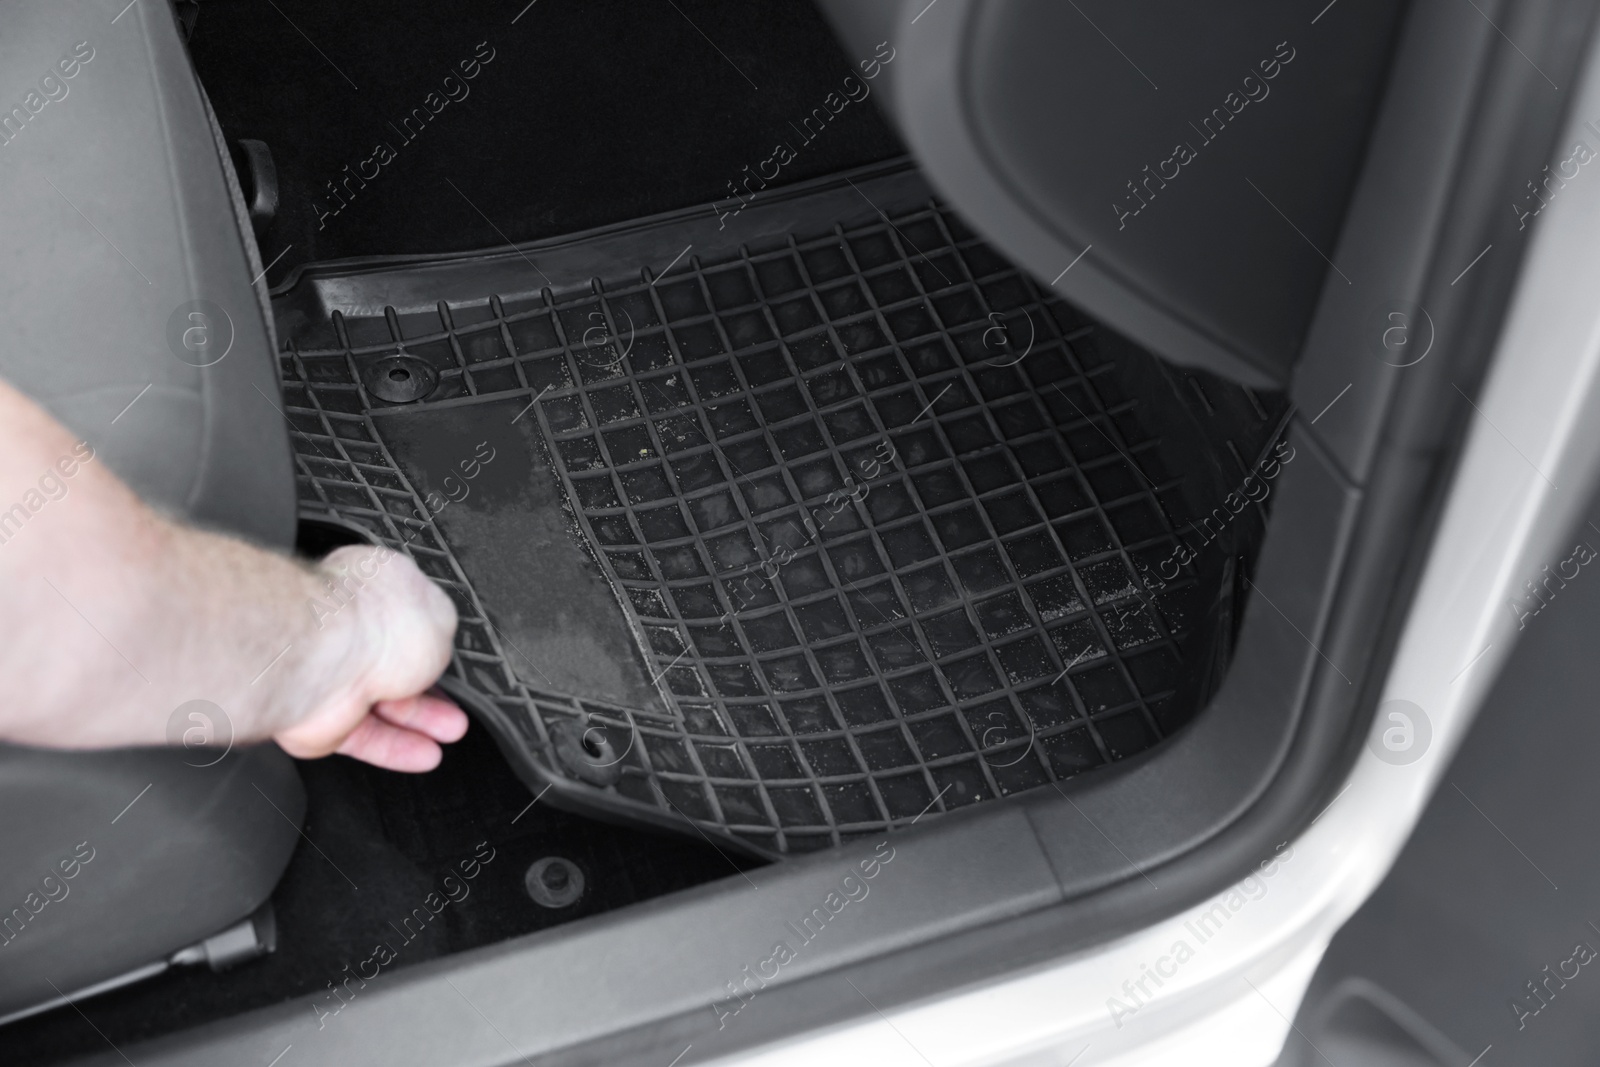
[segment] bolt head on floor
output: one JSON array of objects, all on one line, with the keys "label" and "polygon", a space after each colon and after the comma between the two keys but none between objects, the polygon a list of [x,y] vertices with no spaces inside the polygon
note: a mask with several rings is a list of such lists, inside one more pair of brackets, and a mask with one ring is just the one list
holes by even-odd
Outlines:
[{"label": "bolt head on floor", "polygon": [[574,863],[562,857],[550,856],[536,860],[527,870],[524,881],[529,896],[540,906],[553,909],[568,907],[581,898],[585,889],[585,877],[581,869]]}]

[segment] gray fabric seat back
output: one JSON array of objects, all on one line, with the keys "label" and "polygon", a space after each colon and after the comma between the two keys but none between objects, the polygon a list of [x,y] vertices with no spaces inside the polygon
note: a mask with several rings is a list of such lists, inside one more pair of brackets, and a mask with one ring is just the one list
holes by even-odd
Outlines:
[{"label": "gray fabric seat back", "polygon": [[[25,0],[0,9],[0,260],[8,344],[0,347],[0,376],[47,407],[146,500],[170,514],[280,548],[292,546],[295,520],[294,484],[285,423],[280,413],[271,333],[252,279],[260,270],[248,230],[241,227],[237,186],[167,4],[146,0],[121,11],[77,0]],[[246,750],[170,749],[78,753],[0,748],[0,1016],[142,967],[239,922],[269,896],[295,847],[305,796],[292,762],[273,745]],[[177,709],[181,730],[202,728]]]}]

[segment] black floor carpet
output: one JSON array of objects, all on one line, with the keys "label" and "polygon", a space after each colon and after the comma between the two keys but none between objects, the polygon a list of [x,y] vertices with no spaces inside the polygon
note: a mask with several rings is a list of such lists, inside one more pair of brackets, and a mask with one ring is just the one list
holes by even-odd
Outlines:
[{"label": "black floor carpet", "polygon": [[[562,813],[537,802],[513,775],[484,729],[476,724],[433,773],[413,776],[380,771],[338,756],[299,764],[309,797],[304,837],[273,897],[278,926],[278,952],[217,976],[203,967],[174,970],[145,983],[79,1003],[82,1010],[61,1009],[0,1029],[0,1064],[44,1065],[134,1042],[298,996],[311,1001],[367,961],[380,941],[389,945],[396,957],[381,968],[377,983],[392,970],[602,912],[735,873],[734,861],[697,841],[625,829]],[[563,856],[584,872],[585,894],[569,907],[553,910],[534,904],[523,887],[524,874],[535,859]],[[426,925],[405,922],[432,892],[450,898]],[[463,878],[462,861],[476,877]]]},{"label": "black floor carpet", "polygon": [[807,141],[798,128],[866,57],[846,56],[810,0],[536,0],[507,0],[468,6],[397,0],[385,4],[217,0],[202,5],[189,48],[227,136],[263,140],[273,151],[281,189],[279,216],[261,243],[265,262],[283,254],[267,277],[274,284],[301,262],[365,255],[462,251],[542,238],[673,209],[731,199],[731,188],[771,158],[780,141],[796,150],[774,184],[785,184],[896,156],[903,151],[869,97],[847,104]]}]

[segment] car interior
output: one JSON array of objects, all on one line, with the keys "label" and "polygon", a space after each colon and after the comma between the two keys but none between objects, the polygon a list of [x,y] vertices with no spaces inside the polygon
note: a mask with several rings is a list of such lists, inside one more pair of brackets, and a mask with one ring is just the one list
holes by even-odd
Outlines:
[{"label": "car interior", "polygon": [[[159,349],[189,322],[226,323],[231,354],[170,363],[132,430],[151,462],[118,473],[178,515],[310,558],[362,542],[405,552],[450,595],[462,619],[442,688],[473,720],[436,771],[411,777],[336,757],[295,762],[271,745],[75,753],[0,747],[1,873],[0,1060],[210,1064],[315,1043],[329,1062],[665,1063],[691,1043],[687,1065],[1089,948],[1216,893],[1318,816],[1358,753],[1516,272],[1527,223],[1501,196],[1549,159],[1593,4],[1385,2],[1097,5],[961,0],[544,0],[478,5],[138,0],[8,12],[0,68],[56,72],[70,92],[8,126],[15,247],[35,264],[19,330],[63,355],[47,389],[63,422],[104,425],[140,384],[99,354],[114,330]],[[103,219],[125,255],[97,275],[53,236]],[[856,916],[849,940],[822,933],[842,878]],[[773,957],[775,916],[792,921],[794,951]],[[849,895],[858,874],[886,903]]]}]

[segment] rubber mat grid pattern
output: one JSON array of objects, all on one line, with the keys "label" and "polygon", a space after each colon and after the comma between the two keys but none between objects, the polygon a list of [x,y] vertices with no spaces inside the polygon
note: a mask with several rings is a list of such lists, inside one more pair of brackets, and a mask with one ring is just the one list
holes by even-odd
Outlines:
[{"label": "rubber mat grid pattern", "polygon": [[[1155,568],[1176,546],[1177,481],[1098,344],[1094,325],[998,257],[937,205],[901,218],[757,249],[718,263],[687,257],[660,278],[598,279],[584,291],[499,297],[422,314],[333,321],[294,340],[281,362],[306,514],[337,516],[406,551],[453,596],[461,613],[456,671],[506,713],[551,772],[551,726],[574,718],[631,734],[617,793],[779,853],[814,849],[1060,779],[1148,748],[1190,715],[1172,704],[1186,622],[1178,605],[1193,576],[1161,582]],[[440,385],[421,406],[526,396],[585,542],[619,595],[670,714],[618,707],[539,689],[536,670],[505,643],[379,435],[359,369],[400,346],[439,369]]]}]

